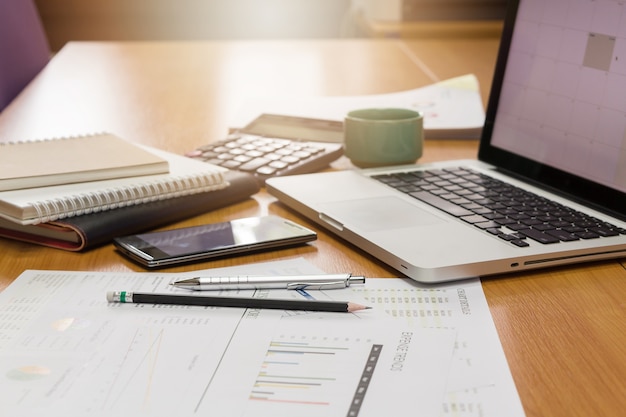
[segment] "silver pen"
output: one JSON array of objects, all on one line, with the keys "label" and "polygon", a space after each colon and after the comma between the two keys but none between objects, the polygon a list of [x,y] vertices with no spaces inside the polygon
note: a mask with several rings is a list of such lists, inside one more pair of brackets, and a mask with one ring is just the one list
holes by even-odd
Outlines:
[{"label": "silver pen", "polygon": [[206,277],[195,277],[176,281],[171,283],[171,285],[181,288],[200,291],[215,290],[237,290],[260,289],[283,289],[296,290],[300,289],[315,290],[336,289],[345,288],[353,284],[361,284],[365,283],[365,277],[361,276],[353,276],[350,274],[326,274],[322,275],[275,276],[228,276]]}]

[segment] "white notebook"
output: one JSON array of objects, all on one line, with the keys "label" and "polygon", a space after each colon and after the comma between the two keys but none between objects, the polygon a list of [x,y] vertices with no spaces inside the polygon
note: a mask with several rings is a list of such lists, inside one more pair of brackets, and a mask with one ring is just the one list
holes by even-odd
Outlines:
[{"label": "white notebook", "polygon": [[153,148],[144,148],[169,161],[170,173],[51,186],[0,192],[0,217],[23,225],[43,223],[69,217],[154,201],[225,188],[228,184],[223,175],[228,170],[217,166]]},{"label": "white notebook", "polygon": [[88,135],[31,141],[0,143],[0,191],[49,186],[89,181],[167,173],[169,168],[166,160],[144,149],[140,146],[109,133],[101,133]]}]

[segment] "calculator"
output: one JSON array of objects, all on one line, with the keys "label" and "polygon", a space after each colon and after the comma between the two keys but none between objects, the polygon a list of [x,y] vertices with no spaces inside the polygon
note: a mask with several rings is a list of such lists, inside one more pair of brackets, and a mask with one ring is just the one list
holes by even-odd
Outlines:
[{"label": "calculator", "polygon": [[278,115],[263,114],[245,127],[228,135],[221,140],[204,145],[186,153],[186,156],[230,169],[252,174],[262,182],[271,177],[316,172],[326,167],[343,154],[343,124],[337,121]]}]

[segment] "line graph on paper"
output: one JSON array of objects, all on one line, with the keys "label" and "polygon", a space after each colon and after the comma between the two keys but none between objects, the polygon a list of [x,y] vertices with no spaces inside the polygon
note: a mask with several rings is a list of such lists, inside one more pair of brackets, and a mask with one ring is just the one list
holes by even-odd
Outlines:
[{"label": "line graph on paper", "polygon": [[[142,379],[140,386],[143,393],[138,393],[137,397],[141,403],[145,404],[149,403],[152,392],[155,369],[158,359],[159,352],[163,342],[164,330],[160,328],[153,336],[152,334],[144,335],[140,334],[146,329],[138,329],[131,341],[106,396],[103,399],[103,409],[110,409],[112,404],[117,404],[122,393],[127,392],[130,386],[139,379]],[[142,344],[142,338],[146,338],[147,345]]]},{"label": "line graph on paper", "polygon": [[[202,395],[202,390],[216,368],[229,336],[229,332],[212,325],[210,320],[169,316],[158,323],[146,323],[112,338],[107,342],[117,347],[105,357],[94,355],[88,371],[91,375],[91,379],[98,382],[100,389],[94,392],[85,413],[104,413],[110,415],[122,412],[137,415],[185,415],[193,409],[193,404]],[[189,338],[188,329],[184,328],[183,322],[195,330],[193,340]]]},{"label": "line graph on paper", "polygon": [[265,354],[249,397],[246,415],[266,414],[282,412],[287,415],[292,411],[300,414],[304,411],[312,416],[327,413],[332,409],[337,409],[338,404],[345,404],[346,415],[357,416],[383,347],[368,340],[333,337],[301,337],[297,338],[285,336],[272,340]]}]

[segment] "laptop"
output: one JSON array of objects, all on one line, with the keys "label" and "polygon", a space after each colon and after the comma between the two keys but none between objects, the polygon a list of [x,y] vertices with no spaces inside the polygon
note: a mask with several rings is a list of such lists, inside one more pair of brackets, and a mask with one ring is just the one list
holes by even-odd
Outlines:
[{"label": "laptop", "polygon": [[516,0],[509,3],[477,160],[319,173],[269,179],[266,184],[268,191],[281,202],[405,275],[419,282],[433,283],[597,260],[626,257],[626,71],[626,31],[620,25],[620,13],[613,9],[625,7],[611,0],[599,0],[591,2]]}]

